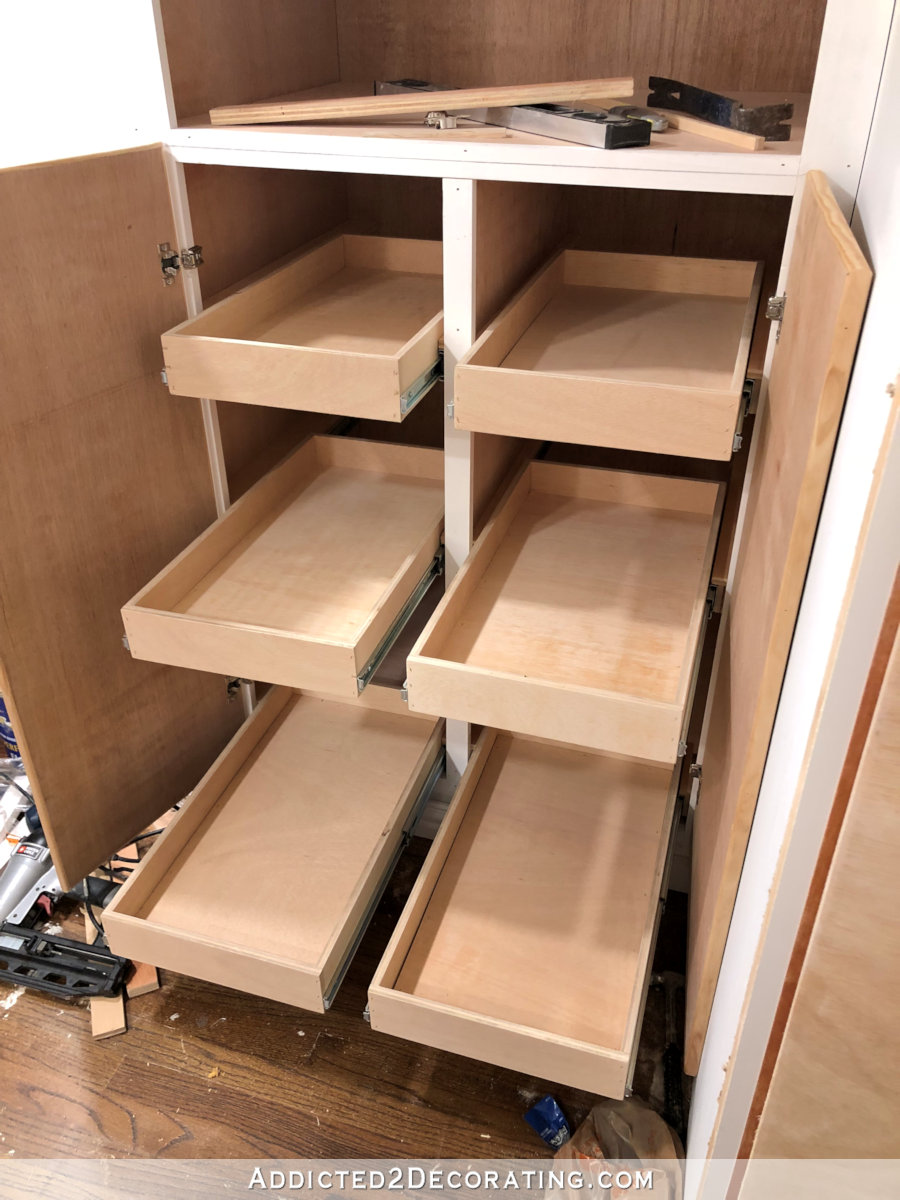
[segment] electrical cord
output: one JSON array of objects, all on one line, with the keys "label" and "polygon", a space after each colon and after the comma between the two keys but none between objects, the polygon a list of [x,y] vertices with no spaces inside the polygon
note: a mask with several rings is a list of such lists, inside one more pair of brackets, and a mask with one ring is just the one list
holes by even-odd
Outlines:
[{"label": "electrical cord", "polygon": [[74,889],[83,901],[86,913],[90,921],[97,931],[104,945],[106,944],[105,939],[105,933],[102,926],[95,915],[92,903],[89,896],[87,879],[84,879],[80,886],[80,892],[78,887]]}]

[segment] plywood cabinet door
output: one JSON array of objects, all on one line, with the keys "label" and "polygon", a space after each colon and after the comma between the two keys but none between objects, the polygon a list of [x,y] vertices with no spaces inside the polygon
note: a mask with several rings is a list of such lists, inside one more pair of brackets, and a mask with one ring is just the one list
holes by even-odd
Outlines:
[{"label": "plywood cabinet door", "polygon": [[806,178],[786,288],[785,310],[771,373],[767,402],[757,419],[744,522],[730,597],[726,599],[702,752],[702,781],[694,828],[687,981],[686,1071],[696,1074],[705,1036],[823,495],[872,274],[821,173],[811,171]]},{"label": "plywood cabinet door", "polygon": [[176,241],[161,149],[151,148],[14,169],[0,173],[0,248],[4,269],[0,372],[3,383],[3,469],[0,473],[0,686],[9,701],[55,864],[65,885],[77,881],[192,787],[232,733],[241,715],[226,699],[222,678],[133,661],[122,643],[121,605],[216,516],[199,403],[171,397],[160,380],[160,333],[186,316],[182,283],[163,288],[156,244]]}]

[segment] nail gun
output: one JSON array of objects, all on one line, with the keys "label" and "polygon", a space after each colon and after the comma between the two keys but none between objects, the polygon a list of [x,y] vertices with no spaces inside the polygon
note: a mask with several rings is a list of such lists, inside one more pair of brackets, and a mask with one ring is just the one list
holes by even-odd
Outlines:
[{"label": "nail gun", "polygon": [[[115,994],[122,986],[129,962],[112,954],[103,946],[86,944],[36,930],[32,924],[42,916],[49,916],[56,901],[64,894],[36,813],[33,807],[23,818],[29,831],[19,842],[0,874],[0,980],[44,991],[59,996],[95,996]],[[116,885],[113,881],[91,878],[84,881],[84,891],[73,893],[88,903],[102,905],[109,900]]]}]

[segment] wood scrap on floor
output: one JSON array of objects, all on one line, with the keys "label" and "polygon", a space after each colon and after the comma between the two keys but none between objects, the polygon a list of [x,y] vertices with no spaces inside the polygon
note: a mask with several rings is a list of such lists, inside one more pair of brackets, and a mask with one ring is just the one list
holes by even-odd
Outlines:
[{"label": "wood scrap on floor", "polygon": [[132,971],[126,985],[127,999],[133,999],[156,990],[160,987],[159,977],[157,967],[144,963],[133,963]]},{"label": "wood scrap on floor", "polygon": [[[106,997],[95,996],[90,999],[91,1030],[93,1038],[97,1040],[112,1037],[127,1031],[124,994],[120,993],[116,996]],[[86,940],[92,946],[97,939],[97,932],[85,908],[84,921]]]}]

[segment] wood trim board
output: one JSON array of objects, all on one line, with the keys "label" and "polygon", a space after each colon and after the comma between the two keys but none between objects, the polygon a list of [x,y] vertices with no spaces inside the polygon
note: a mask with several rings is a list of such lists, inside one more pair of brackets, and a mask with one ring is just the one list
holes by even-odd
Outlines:
[{"label": "wood trim board", "polygon": [[730,599],[726,601],[701,757],[703,779],[694,823],[687,985],[686,1071],[695,1075],[699,1062],[757,798],[830,463],[872,274],[821,173],[812,171],[806,177],[786,291],[786,308],[773,361],[767,402],[756,417],[744,524],[738,547]]},{"label": "wood trim board", "polygon": [[668,765],[674,764],[693,678],[724,491],[718,483],[533,462],[525,465],[491,518],[408,657],[409,708]]},{"label": "wood trim board", "polygon": [[454,424],[471,431],[725,460],[731,457],[761,285],[763,263],[564,250],[548,262],[491,323],[456,367]]},{"label": "wood trim board", "polygon": [[441,242],[343,234],[321,239],[282,266],[165,333],[162,340],[168,384],[171,394],[399,422],[408,410],[401,397],[436,360],[443,329]]},{"label": "wood trim board", "polygon": [[439,548],[443,523],[442,454],[434,449],[333,437],[313,437],[258,482],[121,610],[131,651],[135,657],[356,698],[357,678],[423,577]]},{"label": "wood trim board", "polygon": [[429,112],[433,110],[462,112],[468,109],[538,103],[582,101],[633,92],[634,79],[621,77],[613,79],[593,79],[553,83],[520,84],[498,87],[465,88],[414,94],[370,95],[318,100],[297,100],[285,99],[264,103],[213,107],[209,114],[212,125],[222,125],[355,120],[376,117],[391,117]]},{"label": "wood trim board", "polygon": [[349,704],[272,688],[208,773],[106,911],[104,921],[113,952],[154,962],[165,968],[316,1011],[324,1011],[376,891],[384,881],[412,808],[441,752],[442,723],[373,705]]},{"label": "wood trim board", "polygon": [[624,1095],[643,1002],[675,803],[675,773],[667,767],[629,762],[485,729],[369,989],[372,1028],[613,1097]]}]

